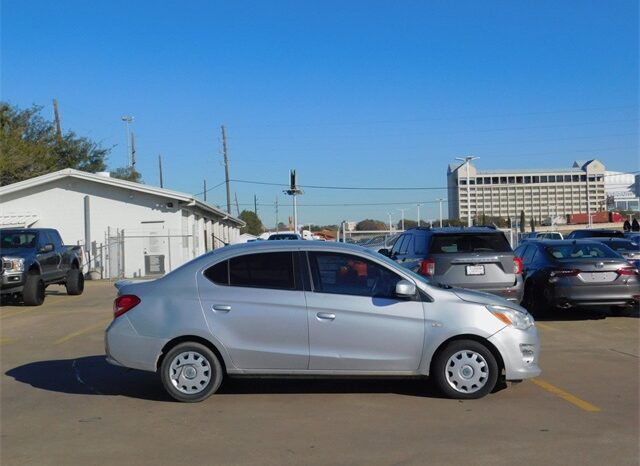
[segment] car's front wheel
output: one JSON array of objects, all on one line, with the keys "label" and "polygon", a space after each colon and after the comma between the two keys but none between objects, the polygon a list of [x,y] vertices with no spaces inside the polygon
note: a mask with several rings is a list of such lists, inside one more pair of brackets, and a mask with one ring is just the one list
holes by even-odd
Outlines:
[{"label": "car's front wheel", "polygon": [[475,399],[483,397],[493,390],[497,382],[499,369],[496,359],[486,346],[476,341],[470,340],[458,340],[450,343],[437,355],[434,362],[432,376],[439,390],[447,397],[458,399]]},{"label": "car's front wheel", "polygon": [[208,348],[200,343],[186,342],[177,345],[170,350],[163,359],[161,366],[161,379],[164,387],[171,397],[181,402],[196,402],[204,400],[217,391],[223,379],[223,370],[220,362],[214,353]]},{"label": "car's front wheel", "polygon": [[45,285],[40,274],[34,273],[28,273],[22,293],[23,301],[26,306],[39,306],[43,304],[45,299]]}]

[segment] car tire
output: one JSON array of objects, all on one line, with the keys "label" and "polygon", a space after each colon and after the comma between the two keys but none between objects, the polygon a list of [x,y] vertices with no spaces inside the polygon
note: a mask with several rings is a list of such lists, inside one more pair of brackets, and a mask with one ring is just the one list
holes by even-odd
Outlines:
[{"label": "car tire", "polygon": [[23,303],[28,306],[38,306],[42,305],[45,299],[45,285],[40,274],[33,273],[35,274],[28,274],[26,280],[22,293]]},{"label": "car tire", "polygon": [[193,342],[185,342],[175,346],[163,358],[160,370],[162,383],[168,394],[177,401],[186,402],[198,402],[207,398],[217,391],[223,379],[223,370],[220,362],[214,352],[204,345]]},{"label": "car tire", "polygon": [[481,398],[493,391],[498,380],[499,368],[496,359],[489,349],[483,344],[473,340],[457,340],[450,343],[437,355],[432,368],[432,376],[437,387],[444,396],[455,399],[476,399]]},{"label": "car tire", "polygon": [[68,295],[81,295],[84,290],[84,276],[78,268],[72,268],[68,273],[65,284],[66,290]]}]

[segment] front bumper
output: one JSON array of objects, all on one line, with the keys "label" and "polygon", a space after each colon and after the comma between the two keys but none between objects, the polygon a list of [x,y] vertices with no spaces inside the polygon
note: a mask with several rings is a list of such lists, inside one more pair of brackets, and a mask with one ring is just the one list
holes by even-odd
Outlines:
[{"label": "front bumper", "polygon": [[25,274],[22,272],[9,273],[5,272],[0,276],[0,293],[5,294],[20,293],[23,289],[25,281]]},{"label": "front bumper", "polygon": [[501,355],[504,363],[505,377],[506,381],[516,381],[536,377],[542,372],[538,364],[540,352],[540,342],[536,326],[535,325],[526,330],[519,330],[509,326],[501,330],[489,338],[489,341],[497,348]]}]

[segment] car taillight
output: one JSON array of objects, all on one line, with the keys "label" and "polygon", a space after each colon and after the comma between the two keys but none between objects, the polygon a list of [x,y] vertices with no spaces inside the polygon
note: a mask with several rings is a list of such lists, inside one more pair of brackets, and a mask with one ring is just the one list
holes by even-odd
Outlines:
[{"label": "car taillight", "polygon": [[124,295],[117,297],[114,301],[113,307],[114,319],[122,315],[130,310],[141,302],[140,298],[134,295]]},{"label": "car taillight", "polygon": [[637,275],[639,272],[637,268],[633,267],[624,267],[619,269],[618,268],[617,273],[620,275],[626,275],[628,276],[633,275]]},{"label": "car taillight", "polygon": [[522,274],[524,270],[523,262],[522,259],[517,256],[513,258],[514,266],[514,274]]},{"label": "car taillight", "polygon": [[434,276],[435,274],[435,261],[432,259],[425,259],[420,262],[420,272],[422,275],[429,276]]}]

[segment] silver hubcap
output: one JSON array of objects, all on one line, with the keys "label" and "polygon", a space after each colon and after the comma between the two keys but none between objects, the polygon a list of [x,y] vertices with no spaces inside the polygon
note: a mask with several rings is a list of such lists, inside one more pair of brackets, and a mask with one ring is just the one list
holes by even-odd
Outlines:
[{"label": "silver hubcap", "polygon": [[489,369],[486,361],[482,355],[470,350],[460,351],[451,356],[447,362],[445,369],[445,377],[450,386],[455,390],[462,393],[473,393],[481,389],[486,385],[489,374]]},{"label": "silver hubcap", "polygon": [[170,365],[170,378],[173,385],[180,392],[186,394],[195,394],[200,392],[208,386],[211,380],[211,368],[207,359],[202,355],[195,351],[187,351],[179,354],[173,359]]}]

